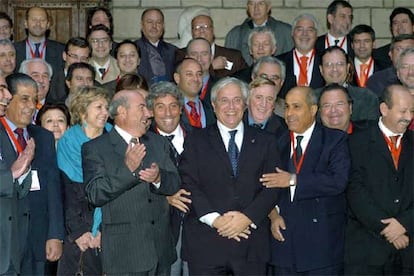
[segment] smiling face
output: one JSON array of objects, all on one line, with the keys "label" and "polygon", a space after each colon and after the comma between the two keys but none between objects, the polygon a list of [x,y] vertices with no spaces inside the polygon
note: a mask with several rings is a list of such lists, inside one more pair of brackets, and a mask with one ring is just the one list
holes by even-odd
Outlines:
[{"label": "smiling face", "polygon": [[86,112],[82,117],[83,123],[86,123],[86,126],[91,129],[103,129],[106,123],[109,116],[108,108],[108,104],[107,100],[103,98],[99,98],[89,104],[86,110]]},{"label": "smiling face", "polygon": [[112,47],[112,44],[110,36],[103,30],[97,30],[93,32],[92,32],[89,37],[89,42],[92,48],[92,57],[93,57],[98,60],[105,60],[109,57],[110,51]]},{"label": "smiling face", "polygon": [[146,12],[141,22],[141,28],[142,32],[147,39],[151,42],[156,43],[162,36],[164,32],[164,19],[162,15],[159,11],[155,10],[151,10],[151,11]]},{"label": "smiling face", "polygon": [[262,24],[268,19],[268,15],[271,9],[270,1],[268,0],[251,0],[247,1],[247,12],[248,14],[257,25],[261,25]]},{"label": "smiling face", "polygon": [[293,38],[295,46],[295,47],[299,52],[303,54],[307,54],[309,52],[314,48],[317,38],[317,32],[316,27],[313,21],[309,19],[305,18],[300,20],[299,20],[293,30]]},{"label": "smiling face", "polygon": [[2,75],[7,76],[13,73],[16,67],[16,53],[15,49],[12,45],[6,44],[4,45],[0,45],[0,71],[4,74]]},{"label": "smiling face", "polygon": [[32,123],[34,113],[36,109],[37,97],[37,91],[36,87],[28,85],[24,85],[18,84],[16,93],[13,96],[11,100],[7,109],[6,114],[7,118],[15,124],[19,128],[24,128]]},{"label": "smiling face", "polygon": [[50,82],[50,77],[49,73],[48,68],[43,62],[37,61],[35,62],[31,62],[27,64],[27,71],[30,77],[31,77],[36,81],[38,88],[38,100],[40,101],[46,98],[46,96],[49,90]]},{"label": "smiling face", "polygon": [[339,129],[347,132],[352,112],[352,104],[348,102],[347,95],[340,89],[335,90],[326,91],[321,97],[320,100],[320,117],[323,124],[324,125],[331,128]]},{"label": "smiling face", "polygon": [[151,114],[147,107],[145,100],[142,94],[136,91],[120,90],[122,91],[117,92],[116,96],[121,97],[119,96],[127,97],[128,101],[128,106],[119,106],[117,112],[118,114],[115,119],[115,123],[130,134],[135,137],[140,137],[146,133],[148,126],[148,121],[151,116]]},{"label": "smiling face", "polygon": [[252,56],[254,61],[255,61],[259,58],[265,56],[271,56],[275,54],[276,50],[276,46],[274,45],[270,36],[270,34],[266,33],[257,33],[252,36],[250,53]]},{"label": "smiling face", "polygon": [[42,116],[41,121],[41,126],[52,132],[56,141],[60,139],[62,137],[68,126],[68,123],[65,114],[59,109],[49,109],[49,110],[45,112]]},{"label": "smiling face", "polygon": [[173,132],[177,127],[180,121],[181,111],[182,110],[178,100],[171,95],[167,94],[168,95],[158,97],[154,100],[153,109],[153,113],[154,119],[158,128],[162,131],[169,134]]},{"label": "smiling face", "polygon": [[327,19],[330,24],[330,32],[333,36],[338,37],[344,36],[348,34],[351,29],[352,25],[353,17],[353,10],[347,7],[338,6],[336,12],[333,14],[329,14],[327,18]]},{"label": "smiling face", "polygon": [[337,83],[341,85],[346,81],[350,66],[347,62],[345,55],[338,49],[324,55],[322,59],[322,62],[320,66],[320,70],[323,77],[327,85],[328,84],[333,83]]},{"label": "smiling face", "polygon": [[231,129],[235,129],[242,119],[245,107],[245,105],[240,87],[237,84],[231,83],[218,90],[216,100],[212,104],[218,121],[227,127]]},{"label": "smiling face", "polygon": [[44,38],[46,32],[49,28],[50,24],[49,23],[48,16],[46,12],[43,8],[36,7],[32,8],[31,8],[28,14],[28,18],[25,21],[25,27],[28,31],[29,37],[37,41]]},{"label": "smiling face", "polygon": [[6,109],[12,97],[9,90],[8,89],[7,84],[4,77],[0,76],[0,117],[5,115]]},{"label": "smiling face", "polygon": [[249,114],[253,119],[255,123],[262,123],[269,119],[273,112],[275,106],[276,96],[277,95],[275,86],[271,85],[264,85],[251,89],[247,104],[248,110],[249,110]]},{"label": "smiling face", "polygon": [[315,121],[315,117],[317,110],[317,105],[312,105],[308,103],[306,99],[309,88],[305,87],[297,87],[290,90],[287,94],[285,98],[285,120],[288,126],[289,130],[299,134],[303,134]]},{"label": "smiling face", "polygon": [[351,45],[355,53],[355,55],[360,61],[365,62],[370,58],[374,47],[375,47],[375,44],[370,34],[368,33],[362,33],[358,34],[355,34],[352,42]]},{"label": "smiling face", "polygon": [[178,73],[174,73],[174,79],[178,87],[185,97],[191,100],[195,98],[198,94],[201,88],[202,84],[202,76],[203,74],[201,66],[197,61],[190,59],[186,59],[188,60],[184,60]]},{"label": "smiling face", "polygon": [[138,65],[139,65],[140,59],[138,55],[137,49],[134,45],[127,43],[122,45],[118,48],[117,57],[117,63],[121,72],[122,75],[129,73],[136,74]]}]

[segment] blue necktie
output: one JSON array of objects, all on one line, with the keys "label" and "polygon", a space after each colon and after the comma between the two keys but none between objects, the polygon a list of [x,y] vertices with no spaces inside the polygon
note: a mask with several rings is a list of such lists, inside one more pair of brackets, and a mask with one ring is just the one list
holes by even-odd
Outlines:
[{"label": "blue necktie", "polygon": [[173,141],[175,135],[169,135],[165,136],[169,142],[170,148],[170,155],[171,159],[178,168],[179,162],[179,158],[180,156],[173,143],[172,144],[172,139]]},{"label": "blue necktie", "polygon": [[35,58],[39,58],[40,57],[40,53],[39,48],[41,43],[35,43]]},{"label": "blue necktie", "polygon": [[233,176],[237,176],[238,160],[239,151],[235,142],[235,137],[237,130],[231,130],[233,131],[229,131],[230,136],[231,136],[229,141],[228,148],[228,153],[231,163],[233,172]]}]

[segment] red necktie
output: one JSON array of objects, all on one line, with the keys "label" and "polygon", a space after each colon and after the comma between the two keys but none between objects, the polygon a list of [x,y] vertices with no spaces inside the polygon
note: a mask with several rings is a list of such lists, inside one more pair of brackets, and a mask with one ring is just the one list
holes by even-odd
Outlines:
[{"label": "red necktie", "polygon": [[397,149],[397,143],[399,136],[400,135],[396,135],[392,136],[389,136],[390,139],[392,143],[391,144],[391,153],[395,168],[398,169],[399,153],[400,153]]},{"label": "red necktie", "polygon": [[300,72],[299,77],[298,86],[307,86],[308,84],[307,75],[308,59],[310,59],[306,56],[302,56],[301,58],[300,56],[300,65],[299,63],[300,68]]},{"label": "red necktie", "polygon": [[190,124],[195,127],[201,128],[202,127],[201,123],[201,119],[199,114],[198,113],[194,102],[193,101],[189,101],[188,103],[187,101],[187,105],[189,105],[191,109],[190,112]]},{"label": "red necktie", "polygon": [[360,64],[360,75],[359,77],[360,87],[366,87],[367,77],[367,73],[368,65],[366,64]]},{"label": "red necktie", "polygon": [[17,136],[17,140],[21,147],[23,151],[24,150],[27,144],[23,134],[23,129],[21,128],[17,128],[13,131],[19,136]]}]

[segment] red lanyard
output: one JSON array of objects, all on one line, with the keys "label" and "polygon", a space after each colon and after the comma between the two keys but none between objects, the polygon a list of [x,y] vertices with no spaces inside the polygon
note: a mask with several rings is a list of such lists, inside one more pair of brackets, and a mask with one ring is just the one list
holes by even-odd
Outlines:
[{"label": "red lanyard", "polygon": [[8,133],[9,137],[11,137],[13,143],[19,155],[22,151],[23,151],[19,142],[18,142],[16,137],[4,117],[0,117],[0,121],[5,128],[7,133]]},{"label": "red lanyard", "polygon": [[[374,58],[370,57],[370,61],[369,62],[368,67],[365,73],[365,80],[368,80],[369,73],[373,64],[373,59]],[[360,82],[360,75],[356,74],[356,76],[357,82],[359,87],[363,87],[362,86]]]},{"label": "red lanyard", "polygon": [[200,95],[200,99],[203,100],[204,100],[204,99],[206,95],[208,85],[209,79],[205,84],[203,88],[202,86],[202,90]]},{"label": "red lanyard", "polygon": [[[347,36],[344,36],[340,44],[336,46],[339,46],[341,48],[343,47],[346,37]],[[326,35],[326,41],[327,47],[325,48],[329,48],[330,47],[330,43],[328,37],[328,35]]]},{"label": "red lanyard", "polygon": [[[306,67],[302,65],[298,56],[297,51],[295,48],[294,52],[294,56],[298,65],[299,65],[300,73],[301,74],[303,74],[303,76],[307,76],[308,71],[307,69],[311,63],[315,55],[315,49],[312,50],[312,53],[310,58]],[[308,80],[308,82],[307,85],[309,82]]]},{"label": "red lanyard", "polygon": [[[296,171],[296,174],[299,174],[300,171],[302,166],[306,151],[306,149],[304,150],[302,155],[299,161],[299,163],[297,163],[297,159],[296,152],[294,145],[294,136],[293,132],[290,132],[291,143],[291,147],[293,150],[293,160]],[[297,144],[296,146],[298,146]]]},{"label": "red lanyard", "polygon": [[[26,43],[29,48],[30,53],[31,57],[31,58],[35,58],[35,53],[32,48],[28,40],[29,39],[26,39]],[[46,42],[45,40],[42,47],[40,51],[39,49],[39,54],[41,55],[38,57],[43,59],[44,51],[46,46]]]}]

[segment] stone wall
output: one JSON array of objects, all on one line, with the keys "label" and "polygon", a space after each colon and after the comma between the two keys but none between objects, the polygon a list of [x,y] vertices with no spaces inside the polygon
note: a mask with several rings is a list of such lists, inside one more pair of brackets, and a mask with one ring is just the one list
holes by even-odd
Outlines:
[{"label": "stone wall", "polygon": [[[246,0],[206,0],[202,1],[198,0],[112,0],[112,11],[114,19],[115,31],[115,40],[120,40],[128,38],[133,39],[140,37],[140,18],[143,10],[149,7],[158,7],[163,10],[165,17],[165,40],[172,42],[177,39],[177,24],[180,13],[187,7],[195,5],[200,5],[208,7],[210,9],[215,26],[216,42],[219,44],[224,44],[224,38],[227,33],[233,26],[241,23],[246,17]],[[389,23],[389,16],[393,8],[401,6],[407,7],[414,10],[414,0],[349,0],[354,8],[354,20],[353,25],[362,24],[369,24],[375,29],[377,38],[377,47],[389,42],[390,38]],[[332,0],[272,0],[272,14],[276,19],[291,23],[296,15],[303,13],[310,13],[314,15],[318,18],[320,25],[319,35],[326,32],[326,23],[325,18],[326,8]]]}]

